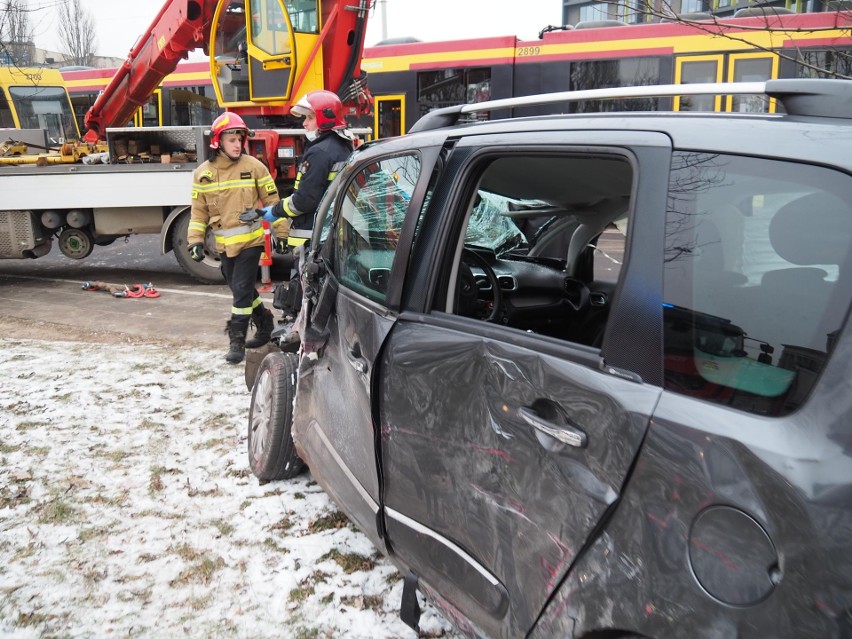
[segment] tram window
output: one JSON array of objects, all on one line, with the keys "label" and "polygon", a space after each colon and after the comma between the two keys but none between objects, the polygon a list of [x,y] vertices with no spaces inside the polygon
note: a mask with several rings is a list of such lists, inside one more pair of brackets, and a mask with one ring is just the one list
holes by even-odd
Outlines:
[{"label": "tram window", "polygon": [[217,114],[217,104],[215,100],[186,89],[173,89],[170,94],[170,108],[173,125],[187,126],[210,125]]},{"label": "tram window", "polygon": [[15,124],[10,106],[8,101],[2,90],[0,90],[0,128],[15,128]]},{"label": "tram window", "polygon": [[434,109],[446,106],[485,101],[491,98],[491,71],[488,67],[477,69],[446,69],[419,73],[417,78],[418,90],[418,100],[420,107],[421,115]]},{"label": "tram window", "polygon": [[76,128],[76,122],[68,100],[67,93],[63,87],[17,87],[10,87],[10,92],[17,111],[19,120],[22,128],[39,129],[46,129],[50,143],[60,143],[68,139],[76,139],[78,135]]},{"label": "tram window", "polygon": [[846,77],[852,76],[852,49],[836,48],[829,50],[799,50],[798,55],[797,76],[803,78],[823,78]]},{"label": "tram window", "polygon": [[142,127],[153,127],[161,125],[158,104],[158,95],[154,94],[142,107]]},{"label": "tram window", "polygon": [[[661,83],[660,72],[660,58],[636,58],[617,60],[604,60],[573,62],[570,68],[570,90],[580,90],[619,87],[655,85]],[[659,109],[657,98],[644,98],[627,100],[598,100],[575,103],[571,105],[571,112],[634,111],[655,111]]]},{"label": "tram window", "polygon": [[[682,63],[681,84],[711,83],[717,81],[718,62],[714,60],[706,61],[690,61]],[[714,111],[716,98],[712,95],[691,95],[689,96],[681,96],[679,111]]]},{"label": "tram window", "polygon": [[[757,58],[737,59],[734,63],[734,82],[756,82],[771,79],[772,69],[772,59],[768,57]],[[732,112],[761,113],[767,113],[769,109],[769,103],[767,97],[760,95],[733,95]]]}]

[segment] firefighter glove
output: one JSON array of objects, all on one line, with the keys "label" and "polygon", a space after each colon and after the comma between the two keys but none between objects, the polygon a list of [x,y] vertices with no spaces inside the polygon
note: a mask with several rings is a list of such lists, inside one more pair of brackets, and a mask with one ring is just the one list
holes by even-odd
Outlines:
[{"label": "firefighter glove", "polygon": [[203,243],[193,243],[188,247],[191,259],[196,262],[200,262],[204,260]]},{"label": "firefighter glove", "polygon": [[275,210],[277,205],[272,205],[258,210],[262,215],[263,219],[268,222],[272,223],[278,220],[279,216],[275,214]]},{"label": "firefighter glove", "polygon": [[277,254],[283,254],[287,252],[288,247],[288,243],[286,238],[282,238],[272,237],[272,243],[273,249]]},{"label": "firefighter glove", "polygon": [[249,209],[244,211],[239,215],[239,219],[242,223],[246,224],[250,224],[254,222],[263,215],[264,211],[263,209]]}]

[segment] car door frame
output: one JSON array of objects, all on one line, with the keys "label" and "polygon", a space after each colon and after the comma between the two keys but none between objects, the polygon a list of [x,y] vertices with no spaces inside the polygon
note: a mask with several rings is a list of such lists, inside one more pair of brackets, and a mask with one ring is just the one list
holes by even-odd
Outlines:
[{"label": "car door frame", "polygon": [[[425,195],[433,179],[432,172],[439,159],[444,135],[432,135],[418,148],[404,141],[394,141],[355,153],[333,187],[337,194],[318,211],[310,252],[301,268],[306,295],[301,325],[302,345],[294,409],[293,438],[300,456],[310,467],[313,476],[338,505],[383,552],[387,552],[380,509],[381,497],[380,460],[376,444],[382,435],[375,421],[375,406],[372,400],[374,362],[379,357],[384,339],[396,320],[413,241]],[[389,275],[385,304],[380,304],[346,287],[328,265],[334,263],[334,242],[320,242],[326,216],[332,215],[330,238],[340,220],[342,204],[349,186],[363,168],[375,162],[408,154],[418,154],[421,164],[421,171],[410,199]],[[319,422],[337,409],[326,406],[330,393],[344,388],[351,392],[342,401],[361,410],[346,410],[347,425]],[[346,339],[358,340],[344,345]]]},{"label": "car door frame", "polygon": [[[564,149],[574,152],[602,148],[629,149],[636,161],[631,223],[626,246],[624,271],[617,287],[601,351],[585,346],[546,339],[538,342],[526,335],[508,335],[503,327],[481,323],[476,329],[481,338],[542,345],[559,358],[584,367],[591,374],[611,378],[610,383],[647,394],[641,402],[645,429],[661,392],[662,364],[662,275],[663,235],[671,145],[669,137],[657,132],[588,131],[521,133],[463,137],[456,146],[444,174],[451,177],[438,189],[429,212],[410,262],[418,265],[411,273],[406,290],[405,307],[390,338],[415,325],[462,331],[471,321],[454,316],[430,311],[437,301],[436,293],[459,232],[459,217],[470,196],[469,169],[477,163],[477,154],[501,148],[515,152],[524,146],[534,153]],[[451,535],[444,535],[383,501],[390,545],[397,565],[422,577],[420,586],[434,593],[455,617],[467,620],[474,631],[506,636],[527,632],[546,603],[546,596],[536,607],[510,619],[512,602],[503,600],[507,593],[491,568],[481,562],[470,549],[457,544]],[[575,563],[619,502],[616,497],[588,538],[575,540],[578,546]],[[468,592],[436,577],[435,565],[447,562],[438,569],[454,570]],[[393,428],[392,420],[385,420],[387,406],[394,400],[381,397],[378,418],[386,431]],[[385,462],[382,478],[386,485],[397,481]],[[553,591],[571,570],[564,565],[552,584]],[[643,435],[634,433],[632,459],[638,455]],[[626,484],[633,467],[628,463],[618,490]],[[388,435],[382,441],[382,459],[393,436]],[[393,344],[386,346],[386,355],[392,357]],[[455,560],[456,568],[446,568]],[[422,485],[424,495],[430,487]]]}]

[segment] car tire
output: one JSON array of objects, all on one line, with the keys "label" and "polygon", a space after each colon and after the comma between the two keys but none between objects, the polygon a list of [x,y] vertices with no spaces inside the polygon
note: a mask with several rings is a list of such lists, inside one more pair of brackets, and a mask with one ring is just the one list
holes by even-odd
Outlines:
[{"label": "car tire", "polygon": [[248,423],[248,461],[253,474],[262,481],[270,481],[295,477],[304,470],[304,464],[297,454],[291,431],[298,362],[298,357],[294,353],[274,352],[268,354],[261,363],[253,386]]}]

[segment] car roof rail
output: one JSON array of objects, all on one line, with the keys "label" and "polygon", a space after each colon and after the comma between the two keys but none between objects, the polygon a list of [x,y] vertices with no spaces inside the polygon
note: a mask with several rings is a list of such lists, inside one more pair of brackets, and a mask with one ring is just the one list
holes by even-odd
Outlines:
[{"label": "car roof rail", "polygon": [[626,99],[652,97],[671,97],[689,95],[748,95],[761,94],[779,101],[788,115],[820,117],[852,118],[852,81],[837,79],[780,79],[761,82],[703,83],[680,85],[659,85],[624,87],[559,92],[493,100],[479,103],[458,105],[437,109],[426,114],[409,129],[411,133],[442,128],[455,125],[466,115],[496,110],[587,100]]}]

